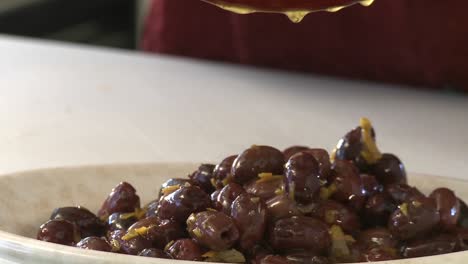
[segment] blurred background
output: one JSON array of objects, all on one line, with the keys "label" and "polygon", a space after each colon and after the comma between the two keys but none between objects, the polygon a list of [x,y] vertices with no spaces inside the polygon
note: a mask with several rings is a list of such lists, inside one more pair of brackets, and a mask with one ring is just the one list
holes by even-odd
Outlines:
[{"label": "blurred background", "polygon": [[73,1],[51,0],[0,0],[0,33],[80,43],[129,49],[134,49],[137,45],[137,40],[140,33],[140,28],[149,0],[87,0]]}]

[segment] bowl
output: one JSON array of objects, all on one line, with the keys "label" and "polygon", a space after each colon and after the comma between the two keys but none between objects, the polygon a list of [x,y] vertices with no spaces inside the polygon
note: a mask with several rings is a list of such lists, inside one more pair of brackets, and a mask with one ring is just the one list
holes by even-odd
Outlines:
[{"label": "bowl", "polygon": [[[86,250],[39,241],[34,239],[39,225],[48,219],[52,210],[57,207],[76,205],[83,205],[95,213],[111,189],[119,182],[126,181],[132,184],[137,190],[144,204],[156,196],[161,183],[172,177],[184,177],[197,168],[198,163],[153,163],[151,164],[137,164],[105,165],[44,169],[10,174],[0,176],[0,263],[44,263],[53,264],[57,263],[80,264],[90,263],[97,264],[114,264],[125,263],[140,264],[151,263],[158,264],[199,263],[174,260],[148,258]],[[460,198],[468,200],[468,182],[441,177],[411,173],[409,177],[410,184],[416,186],[426,194],[438,187],[448,187],[455,191]],[[468,258],[468,251],[442,255],[385,262],[378,263],[407,264],[465,263]]]}]

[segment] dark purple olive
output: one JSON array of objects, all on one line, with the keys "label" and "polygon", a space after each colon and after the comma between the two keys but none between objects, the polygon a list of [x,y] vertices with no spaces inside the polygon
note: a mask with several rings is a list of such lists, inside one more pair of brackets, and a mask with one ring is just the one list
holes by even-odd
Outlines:
[{"label": "dark purple olive", "polygon": [[93,250],[107,252],[111,252],[112,248],[110,244],[108,243],[106,239],[98,237],[88,237],[81,240],[81,241],[76,244],[76,247],[89,250]]},{"label": "dark purple olive", "polygon": [[237,157],[237,155],[233,155],[228,157],[221,161],[221,163],[217,164],[213,172],[213,178],[217,189],[223,188],[228,182],[224,181],[226,180],[230,177],[232,165],[234,161]]},{"label": "dark purple olive", "polygon": [[240,235],[239,242],[240,249],[249,250],[262,240],[265,232],[267,216],[266,213],[266,207],[261,199],[250,194],[244,193],[235,199],[231,208],[231,216],[239,230]]},{"label": "dark purple olive", "polygon": [[251,264],[260,264],[262,260],[263,259],[267,256],[272,254],[273,252],[273,250],[269,247],[265,245],[258,244],[256,245],[247,251],[250,257],[249,258]]},{"label": "dark purple olive", "polygon": [[292,264],[287,258],[282,256],[276,255],[268,255],[266,256],[260,260],[260,264]]},{"label": "dark purple olive", "polygon": [[321,186],[321,182],[319,178],[319,166],[317,161],[313,155],[306,152],[299,152],[290,158],[285,165],[285,189],[287,193],[297,201],[301,203],[311,203],[316,197]]},{"label": "dark purple olive", "polygon": [[188,260],[197,261],[202,260],[202,252],[200,246],[195,242],[191,239],[181,239],[176,241],[169,246],[166,251],[172,258],[180,260]]},{"label": "dark purple olive", "polygon": [[233,220],[224,213],[215,211],[205,211],[191,215],[187,220],[187,229],[191,237],[199,244],[212,250],[217,251],[227,250],[235,244],[239,238],[239,232]]},{"label": "dark purple olive", "polygon": [[372,165],[371,171],[376,177],[379,182],[384,185],[393,184],[407,184],[407,179],[405,170],[404,166],[400,160],[394,154],[384,153],[380,159],[376,163]]},{"label": "dark purple olive", "polygon": [[[352,161],[361,171],[365,172],[369,170],[369,166],[366,160],[362,157],[361,153],[363,149],[363,145],[361,127],[356,127],[356,128],[347,133],[337,144],[336,149],[335,156],[335,160],[345,160]],[[372,135],[375,142],[375,133],[372,128]]]},{"label": "dark purple olive", "polygon": [[283,179],[279,178],[278,179],[274,179],[266,181],[258,180],[254,180],[244,186],[246,192],[258,197],[265,201],[277,195],[277,192],[283,190],[284,186],[284,184]]},{"label": "dark purple olive", "polygon": [[37,234],[37,239],[42,241],[71,246],[80,241],[80,235],[77,226],[73,223],[66,220],[48,220],[45,224],[41,225]]},{"label": "dark purple olive", "polygon": [[388,222],[390,216],[397,208],[397,206],[392,198],[386,193],[378,193],[368,198],[363,209],[362,220],[366,226],[374,227],[375,226],[386,226]]},{"label": "dark purple olive", "polygon": [[233,181],[241,185],[247,183],[256,178],[257,178],[260,173],[271,173],[275,175],[281,175],[283,172],[283,166],[285,162],[283,153],[273,147],[267,146],[260,146],[254,145],[242,153],[237,157],[232,165],[231,173],[233,178]]},{"label": "dark purple olive", "polygon": [[155,258],[172,259],[172,257],[170,256],[162,250],[161,249],[153,248],[147,248],[138,253],[138,256],[148,257]]},{"label": "dark purple olive", "polygon": [[184,231],[182,226],[170,220],[162,220],[157,217],[151,217],[140,220],[127,229],[130,234],[133,231],[145,229],[144,233],[142,235],[143,237],[151,242],[153,247],[160,248],[164,248],[165,245],[171,241],[184,237],[186,234]]},{"label": "dark purple olive", "polygon": [[360,261],[365,262],[374,262],[383,261],[394,260],[399,259],[398,252],[394,249],[392,248],[374,247],[363,251],[361,254]]},{"label": "dark purple olive", "polygon": [[434,201],[428,198],[419,198],[403,204],[391,215],[388,224],[388,229],[393,235],[402,240],[406,240],[427,234],[435,228],[439,223],[440,219],[440,215],[436,208]]},{"label": "dark purple olive", "polygon": [[325,251],[331,244],[331,238],[326,224],[319,220],[311,217],[297,216],[286,218],[278,220],[272,225],[269,236],[270,245],[276,250],[282,251],[296,249],[302,249],[319,254]]},{"label": "dark purple olive", "polygon": [[159,204],[159,199],[155,199],[148,203],[145,207],[146,210],[145,217],[149,217],[156,216],[156,212]]},{"label": "dark purple olive", "polygon": [[452,233],[456,236],[457,240],[457,244],[456,249],[458,251],[463,251],[468,250],[468,229],[466,228],[458,228],[453,232]]},{"label": "dark purple olive", "polygon": [[161,196],[167,195],[178,189],[178,187],[181,187],[191,183],[192,182],[188,179],[184,178],[171,178],[165,182],[160,186],[158,198],[163,197]]},{"label": "dark purple olive", "polygon": [[289,147],[284,150],[283,149],[283,153],[285,161],[289,160],[290,157],[300,152],[302,152],[310,149],[309,147],[303,146],[292,146],[290,147]]},{"label": "dark purple olive", "polygon": [[136,192],[135,188],[127,182],[122,182],[114,188],[109,195],[102,205],[98,213],[98,217],[102,219],[106,219],[110,215],[117,212],[122,213],[134,212],[136,208],[140,208],[140,199]]},{"label": "dark purple olive", "polygon": [[302,250],[297,251],[289,253],[286,255],[286,259],[292,264],[329,264],[330,262],[326,257],[320,256],[310,252]]},{"label": "dark purple olive", "polygon": [[331,169],[330,156],[328,152],[324,149],[316,148],[314,149],[310,149],[305,152],[312,154],[317,161],[319,165],[319,178],[322,180],[328,180],[331,174]]},{"label": "dark purple olive", "polygon": [[364,204],[365,199],[363,186],[358,169],[352,162],[339,160],[332,165],[334,179],[332,183],[336,186],[336,191],[331,198],[344,203],[358,211],[361,209]]},{"label": "dark purple olive", "polygon": [[457,225],[460,227],[464,228],[468,228],[468,207],[463,200],[462,200],[458,198],[459,203],[460,207],[460,212],[458,221]]},{"label": "dark purple olive", "polygon": [[375,247],[392,248],[398,248],[398,240],[392,235],[388,229],[380,227],[376,227],[378,228],[373,228],[362,231],[357,237],[357,241],[362,247],[367,249]]},{"label": "dark purple olive", "polygon": [[457,242],[456,236],[445,234],[440,234],[436,236],[420,239],[408,242],[403,248],[402,253],[403,258],[411,258],[427,256],[437,255],[449,253],[454,252]]},{"label": "dark purple olive", "polygon": [[385,192],[389,194],[392,199],[398,204],[425,197],[425,195],[420,192],[416,187],[412,187],[406,184],[390,184],[385,187]]},{"label": "dark purple olive", "polygon": [[174,221],[178,223],[184,223],[190,214],[202,211],[211,206],[211,202],[210,197],[203,190],[196,186],[183,186],[169,195],[165,196],[160,200],[156,215],[162,219],[169,219]]},{"label": "dark purple olive", "polygon": [[360,176],[362,183],[365,196],[368,197],[372,196],[382,191],[383,189],[382,185],[379,183],[375,176],[374,176],[370,174],[360,174]]},{"label": "dark purple olive", "polygon": [[326,200],[322,202],[314,209],[312,214],[326,223],[330,225],[337,225],[341,227],[345,232],[350,233],[357,233],[360,229],[360,223],[359,218],[356,213],[349,208],[342,204],[332,200]]},{"label": "dark purple olive", "polygon": [[108,217],[107,222],[108,230],[111,231],[121,230],[125,231],[132,225],[136,222],[138,221],[137,216],[126,213],[113,213]]},{"label": "dark purple olive", "polygon": [[143,250],[151,247],[151,242],[140,236],[129,236],[126,231],[120,230],[112,231],[109,235],[109,242],[112,247],[112,251],[132,255],[136,255]]},{"label": "dark purple olive", "polygon": [[266,201],[267,213],[269,221],[274,221],[282,218],[294,216],[298,216],[302,215],[295,201],[291,200],[287,195],[278,195]]},{"label": "dark purple olive", "polygon": [[215,188],[214,187],[211,181],[213,177],[213,171],[215,167],[215,165],[211,164],[201,164],[198,169],[190,175],[189,176],[190,179],[193,184],[198,186],[204,190],[205,192],[209,193],[213,192]]},{"label": "dark purple olive", "polygon": [[445,188],[437,188],[430,194],[430,198],[434,199],[437,209],[440,214],[440,218],[441,227],[445,230],[449,231],[455,229],[460,216],[460,204],[458,199],[455,195],[454,192],[449,189]]},{"label": "dark purple olive", "polygon": [[216,199],[213,205],[218,211],[221,211],[228,215],[230,215],[231,206],[233,201],[240,195],[246,191],[238,184],[234,183],[230,183],[221,189],[221,190],[216,198]]},{"label": "dark purple olive", "polygon": [[98,236],[102,236],[104,233],[105,224],[94,214],[87,209],[83,207],[64,207],[55,209],[51,215],[49,220],[66,220],[75,224],[80,229],[81,237]]}]

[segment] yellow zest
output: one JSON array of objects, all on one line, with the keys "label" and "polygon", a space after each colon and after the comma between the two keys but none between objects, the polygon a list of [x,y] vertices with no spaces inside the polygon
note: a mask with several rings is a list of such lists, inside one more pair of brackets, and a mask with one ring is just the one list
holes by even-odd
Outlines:
[{"label": "yellow zest", "polygon": [[113,239],[110,242],[112,249],[113,252],[117,252],[120,251],[120,247],[121,247],[119,242],[117,240]]},{"label": "yellow zest", "polygon": [[336,158],[337,148],[334,148],[332,151],[331,156],[330,154],[330,159],[331,163],[335,163],[334,162]]},{"label": "yellow zest", "polygon": [[328,187],[321,187],[320,190],[320,198],[323,200],[328,200],[337,190],[336,185],[334,184],[332,184]]},{"label": "yellow zest", "polygon": [[330,224],[334,223],[337,219],[338,213],[338,211],[334,210],[327,210],[325,213],[325,219],[326,223]]},{"label": "yellow zest", "polygon": [[244,255],[240,252],[234,249],[230,249],[232,250],[216,251],[209,251],[202,255],[205,259],[204,261],[209,262],[214,262],[235,263],[245,263],[246,261]]},{"label": "yellow zest", "polygon": [[162,194],[165,196],[170,194],[177,190],[181,187],[178,183],[177,185],[169,186],[166,187],[161,190]]},{"label": "yellow zest", "polygon": [[402,213],[406,216],[408,216],[408,204],[406,203],[404,203],[400,205],[399,208]]},{"label": "yellow zest", "polygon": [[415,207],[419,207],[423,204],[421,202],[414,200],[416,201],[412,201],[412,203]]},{"label": "yellow zest", "polygon": [[212,179],[211,177],[210,182],[214,188],[217,188],[216,180],[213,178]]},{"label": "yellow zest", "polygon": [[370,120],[366,118],[361,118],[360,120],[361,134],[361,140],[363,144],[363,148],[361,152],[361,156],[366,160],[368,164],[373,164],[377,162],[382,156],[381,152],[378,149],[376,143],[372,137],[372,126]]},{"label": "yellow zest", "polygon": [[150,227],[142,227],[140,228],[132,229],[127,232],[122,238],[122,240],[129,240],[133,238],[147,234],[148,231]]},{"label": "yellow zest", "polygon": [[278,180],[282,180],[283,178],[283,176],[281,175],[274,175],[271,173],[262,173],[258,174],[258,176],[260,179],[256,181],[258,183],[274,181]]},{"label": "yellow zest", "polygon": [[350,235],[345,235],[344,237],[345,241],[354,243],[355,242],[357,241]]},{"label": "yellow zest", "polygon": [[229,175],[224,179],[222,181],[223,186],[224,186],[228,185],[231,181],[231,175]]},{"label": "yellow zest", "polygon": [[166,251],[176,242],[173,240],[171,241],[164,247],[164,251]]},{"label": "yellow zest", "polygon": [[205,253],[201,256],[204,258],[212,258],[216,256],[217,252],[213,251],[209,251]]},{"label": "yellow zest", "polygon": [[341,228],[342,227],[336,226],[338,225],[333,225],[330,229],[330,233],[332,240],[331,254],[335,257],[347,256],[350,255],[350,251],[348,246],[346,242],[346,236]]},{"label": "yellow zest", "polygon": [[121,214],[119,217],[120,219],[125,220],[129,219],[130,218],[134,217],[138,219],[140,219],[144,217],[146,213],[146,210],[144,209],[136,208],[134,212]]},{"label": "yellow zest", "polygon": [[284,194],[284,188],[279,188],[275,190],[275,194],[277,195],[281,195]]}]

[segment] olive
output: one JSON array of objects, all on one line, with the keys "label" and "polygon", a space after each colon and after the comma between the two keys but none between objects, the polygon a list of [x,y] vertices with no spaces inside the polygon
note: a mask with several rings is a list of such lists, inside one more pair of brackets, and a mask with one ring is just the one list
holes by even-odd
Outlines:
[{"label": "olive", "polygon": [[458,228],[453,232],[457,239],[457,243],[456,250],[461,251],[463,251],[468,250],[468,229],[466,228]]},{"label": "olive", "polygon": [[291,157],[287,162],[285,166],[285,187],[286,193],[290,194],[290,196],[295,198],[299,203],[311,203],[316,197],[321,186],[321,183],[319,179],[319,166],[317,161],[314,156],[306,152],[299,152]]},{"label": "olive", "polygon": [[213,178],[217,189],[224,187],[224,183],[225,179],[228,179],[231,174],[231,171],[232,165],[234,161],[237,157],[237,155],[233,155],[228,157],[221,161],[221,163],[217,164],[213,172]]},{"label": "olive", "polygon": [[376,227],[378,228],[373,228],[362,231],[357,238],[357,242],[364,248],[368,249],[369,248],[377,247],[388,248],[392,248],[396,249],[398,246],[398,240],[392,235],[388,229],[380,227]]},{"label": "olive", "polygon": [[390,217],[388,224],[389,231],[395,236],[402,240],[406,240],[427,234],[428,233],[439,224],[440,219],[440,215],[436,208],[434,201],[428,198],[418,198],[406,203],[403,203]]},{"label": "olive", "polygon": [[360,261],[365,262],[373,262],[382,261],[395,260],[400,258],[397,251],[392,248],[374,247],[367,249],[362,252],[361,255]]},{"label": "olive", "polygon": [[112,248],[110,244],[108,243],[106,239],[98,237],[91,237],[93,236],[82,239],[82,240],[76,244],[76,247],[84,249],[100,251],[109,252],[111,252]]},{"label": "olive", "polygon": [[113,189],[107,198],[102,205],[98,213],[98,217],[102,219],[106,218],[110,215],[117,212],[122,213],[134,212],[136,208],[140,208],[140,199],[135,190],[133,186],[126,182],[122,182]]},{"label": "olive", "polygon": [[264,234],[266,227],[266,207],[262,200],[258,197],[256,197],[250,194],[245,193],[237,197],[232,204],[231,211],[231,216],[239,230],[240,235],[239,242],[240,249],[246,250],[250,249],[263,239]]},{"label": "olive", "polygon": [[295,201],[291,200],[287,195],[278,195],[266,201],[267,213],[268,217],[270,221],[275,221],[275,220],[287,217],[296,216],[302,215]]},{"label": "olive", "polygon": [[320,256],[307,251],[301,250],[302,251],[298,251],[286,254],[286,259],[292,264],[329,264],[330,262],[326,257]]},{"label": "olive", "polygon": [[268,255],[266,256],[260,260],[260,264],[292,264],[287,258],[282,256],[276,255]]},{"label": "olive", "polygon": [[146,211],[145,216],[146,217],[156,216],[156,212],[159,204],[159,199],[156,199],[151,201],[144,207]]},{"label": "olive", "polygon": [[132,225],[139,220],[137,218],[135,215],[128,215],[128,213],[114,213],[109,216],[107,220],[108,230],[110,231],[121,230],[125,231]]},{"label": "olive", "polygon": [[443,254],[450,253],[454,251],[457,243],[456,237],[452,235],[445,234],[441,234],[434,237],[430,237],[409,242],[403,247],[402,254],[403,258],[410,258],[427,256]]},{"label": "olive", "polygon": [[55,209],[51,215],[49,220],[66,220],[75,224],[79,229],[82,237],[95,236],[101,236],[104,234],[105,224],[94,214],[87,209],[83,207],[64,207]]},{"label": "olive", "polygon": [[266,181],[264,181],[254,180],[244,186],[246,192],[258,197],[265,201],[275,196],[276,196],[276,194],[279,190],[283,190],[284,186],[284,184],[283,179],[279,178],[278,179],[274,179]]},{"label": "olive", "polygon": [[[172,192],[178,189],[177,188],[177,187],[181,187],[191,183],[192,182],[188,179],[182,178],[171,178],[162,184],[159,189],[159,193],[158,198],[162,198],[161,197],[171,193]],[[171,187],[175,187],[176,188],[171,188]]]},{"label": "olive", "polygon": [[460,210],[459,217],[457,225],[463,228],[468,228],[468,207],[463,200],[459,199],[458,199],[460,207]]},{"label": "olive", "polygon": [[48,220],[45,224],[41,225],[37,234],[37,239],[42,241],[71,246],[80,241],[80,235],[77,226],[73,223],[66,220]]},{"label": "olive", "polygon": [[138,256],[148,257],[155,258],[172,259],[172,257],[170,256],[162,250],[161,249],[153,248],[147,248],[138,253]]},{"label": "olive", "polygon": [[455,229],[460,216],[460,204],[458,199],[455,195],[454,192],[446,188],[439,188],[430,193],[430,198],[434,199],[436,204],[437,209],[440,214],[440,221],[441,225],[444,230],[451,230]]},{"label": "olive", "polygon": [[284,158],[285,160],[289,160],[290,157],[300,152],[302,152],[310,149],[309,147],[303,146],[292,146],[290,147],[289,147],[284,150],[283,151]]},{"label": "olive", "polygon": [[191,237],[199,244],[215,251],[222,251],[231,248],[236,243],[239,238],[239,232],[233,220],[224,213],[215,211],[205,211],[191,215],[187,220],[187,229]]},{"label": "olive", "polygon": [[385,187],[385,192],[389,194],[394,201],[398,204],[425,197],[425,195],[420,192],[416,187],[412,187],[406,184],[390,184]]},{"label": "olive", "polygon": [[295,249],[303,249],[319,254],[325,251],[331,244],[331,238],[326,224],[319,220],[311,217],[299,216],[292,216],[294,217],[285,218],[278,220],[272,225],[269,236],[270,245],[276,250],[281,251]]},{"label": "olive", "polygon": [[371,168],[372,173],[376,176],[379,182],[384,185],[393,184],[407,184],[407,179],[406,174],[404,166],[400,160],[394,154],[384,153],[380,159],[376,163],[372,165],[372,170]]},{"label": "olive", "polygon": [[166,245],[171,241],[184,237],[186,235],[181,225],[174,222],[170,220],[162,220],[157,217],[149,217],[138,221],[128,228],[128,232],[139,230],[142,228],[147,228],[142,236],[151,242],[153,247],[162,248]]},{"label": "olive", "polygon": [[214,187],[211,181],[213,176],[213,171],[215,167],[215,165],[211,164],[201,164],[197,170],[190,175],[189,176],[190,179],[193,184],[198,186],[204,190],[205,192],[210,193],[214,191]]},{"label": "olive", "polygon": [[231,206],[233,201],[240,195],[246,191],[238,184],[232,182],[223,187],[216,198],[214,204],[215,209],[220,210],[218,211],[223,211],[225,214],[230,215]]},{"label": "olive", "polygon": [[140,236],[132,236],[128,237],[126,232],[122,230],[112,231],[109,235],[109,242],[112,247],[112,251],[132,255],[136,255],[144,249],[151,247],[151,242],[144,238]]},{"label": "olive", "polygon": [[333,194],[332,198],[338,201],[345,203],[354,209],[359,211],[362,207],[365,201],[364,191],[362,181],[357,167],[353,163],[346,161],[338,160],[332,165],[333,175],[334,180],[333,180],[332,184],[334,184],[336,188],[336,192]]},{"label": "olive", "polygon": [[196,186],[184,186],[168,195],[163,197],[160,201],[156,214],[159,218],[164,219],[169,219],[174,221],[178,223],[184,223],[188,217],[192,213],[199,212],[205,210],[210,206],[211,202],[210,198],[203,190]]},{"label": "olive", "polygon": [[202,252],[200,246],[195,242],[191,239],[179,239],[167,247],[166,251],[172,258],[180,260],[191,260],[193,261],[202,260]]},{"label": "olive", "polygon": [[330,225],[337,225],[341,227],[345,232],[350,233],[357,233],[360,229],[360,225],[359,218],[356,213],[349,208],[342,204],[332,200],[325,200],[317,205],[313,210],[312,214],[326,223]]},{"label": "olive", "polygon": [[390,216],[397,208],[397,206],[391,197],[386,193],[378,193],[370,197],[369,197],[365,204],[363,211],[362,217],[361,219],[365,226],[371,227],[380,226],[386,226],[388,222]]},{"label": "olive", "polygon": [[374,175],[368,174],[360,174],[360,176],[362,183],[365,196],[368,197],[372,196],[383,191],[383,188]]},{"label": "olive", "polygon": [[[366,172],[369,170],[369,165],[366,160],[362,157],[361,153],[363,149],[362,134],[361,127],[356,127],[356,128],[347,133],[342,139],[340,139],[336,147],[335,156],[335,160],[345,160],[352,161],[361,171]],[[375,133],[372,128],[372,135],[375,142]]]},{"label": "olive", "polygon": [[254,145],[242,153],[237,157],[232,165],[231,173],[233,178],[233,181],[241,185],[247,183],[256,178],[257,178],[260,173],[271,173],[275,175],[280,175],[283,173],[284,157],[282,153],[278,150],[272,147],[268,146],[258,146]]},{"label": "olive", "polygon": [[273,250],[270,248],[266,246],[261,244],[258,244],[248,250],[247,252],[249,253],[250,258],[250,263],[253,264],[260,264],[263,258],[273,253]]},{"label": "olive", "polygon": [[316,148],[314,149],[310,149],[304,152],[306,152],[312,154],[317,161],[319,165],[319,178],[322,180],[326,180],[330,177],[331,171],[330,155],[329,154],[325,149]]}]

